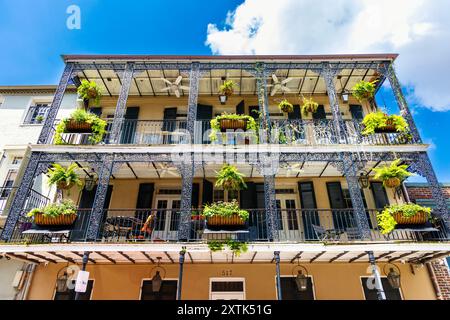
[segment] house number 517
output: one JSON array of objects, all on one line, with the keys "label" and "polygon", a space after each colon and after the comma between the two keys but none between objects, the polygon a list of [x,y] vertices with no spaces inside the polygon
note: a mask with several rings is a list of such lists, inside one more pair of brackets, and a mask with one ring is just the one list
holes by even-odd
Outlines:
[{"label": "house number 517", "polygon": [[232,270],[222,270],[222,276],[227,277],[231,276],[232,274]]}]

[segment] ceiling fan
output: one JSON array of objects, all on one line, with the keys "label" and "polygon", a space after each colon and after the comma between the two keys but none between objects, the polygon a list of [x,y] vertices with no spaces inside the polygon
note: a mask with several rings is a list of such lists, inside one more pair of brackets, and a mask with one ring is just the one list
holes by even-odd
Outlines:
[{"label": "ceiling fan", "polygon": [[174,82],[172,82],[164,78],[160,78],[168,85],[166,88],[161,89],[161,91],[172,91],[176,96],[178,99],[180,96],[180,90],[189,90],[190,88],[186,86],[181,85],[182,77],[180,74]]},{"label": "ceiling fan", "polygon": [[300,163],[296,163],[298,164],[288,164],[283,167],[287,170],[286,173],[286,177],[289,177],[298,175],[300,173],[304,172],[304,169],[302,169],[302,164]]},{"label": "ceiling fan", "polygon": [[292,91],[287,87],[287,83],[293,80],[293,78],[288,78],[282,81],[279,80],[275,74],[272,74],[273,84],[268,85],[268,87],[273,87],[271,91],[270,95],[273,96],[279,91],[280,91],[283,93]]},{"label": "ceiling fan", "polygon": [[176,167],[173,167],[166,163],[160,163],[160,165],[159,165],[161,170],[160,173],[161,176],[168,174],[177,177],[179,177],[179,175],[178,171]]}]

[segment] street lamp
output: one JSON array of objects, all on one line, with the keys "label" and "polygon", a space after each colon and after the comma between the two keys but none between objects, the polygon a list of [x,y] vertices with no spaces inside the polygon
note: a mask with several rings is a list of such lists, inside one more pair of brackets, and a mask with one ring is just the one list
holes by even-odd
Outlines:
[{"label": "street lamp", "polygon": [[292,273],[295,278],[295,282],[297,287],[298,292],[304,292],[308,290],[308,273],[307,269],[303,266],[299,264],[298,260],[298,265],[293,268]]},{"label": "street lamp", "polygon": [[369,177],[367,173],[366,172],[362,172],[359,177],[358,180],[359,185],[361,189],[365,189],[369,187]]},{"label": "street lamp", "polygon": [[[400,289],[401,285],[401,277],[400,270],[396,265],[392,264],[388,264],[384,266],[383,270],[385,274],[387,277],[388,282],[393,289]],[[388,265],[389,267],[389,272],[386,274],[385,270]]]},{"label": "street lamp", "polygon": [[341,95],[341,96],[343,103],[348,103],[349,101],[349,91],[345,90],[344,90]]},{"label": "street lamp", "polygon": [[[66,266],[58,271],[56,283],[56,292],[59,293],[64,293],[68,291],[68,279],[69,279]],[[64,270],[64,272],[60,272]]]},{"label": "street lamp", "polygon": [[[165,276],[166,271],[165,270],[165,269],[160,266],[160,263],[161,257],[157,257],[158,263],[157,261],[157,266],[152,269],[150,273],[151,274],[152,274],[154,270],[155,273],[151,279],[152,283],[152,291],[155,293],[160,292],[161,286],[162,286],[162,282]],[[161,271],[165,272],[164,273],[163,276],[161,276]]]}]

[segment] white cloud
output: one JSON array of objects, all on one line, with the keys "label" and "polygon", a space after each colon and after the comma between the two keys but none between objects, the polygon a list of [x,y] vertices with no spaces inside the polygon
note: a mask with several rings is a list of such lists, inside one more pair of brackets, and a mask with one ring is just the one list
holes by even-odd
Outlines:
[{"label": "white cloud", "polygon": [[423,0],[293,0],[246,0],[233,11],[228,13],[223,28],[213,24],[208,25],[206,43],[214,54],[313,54],[398,52],[400,56],[397,61],[397,70],[402,83],[413,88],[415,99],[419,104],[437,111],[445,111],[450,110],[450,54],[450,1],[444,0],[427,1]]}]

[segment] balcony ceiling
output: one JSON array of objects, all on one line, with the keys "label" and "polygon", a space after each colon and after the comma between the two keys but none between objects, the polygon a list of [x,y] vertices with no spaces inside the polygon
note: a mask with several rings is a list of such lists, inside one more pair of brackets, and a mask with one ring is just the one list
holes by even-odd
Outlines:
[{"label": "balcony ceiling", "polygon": [[[182,78],[181,85],[186,86],[190,85],[188,72],[178,70],[161,68],[160,70],[148,70],[135,74],[130,90],[130,95],[137,96],[175,96],[171,91],[161,91],[169,85],[161,79],[165,78],[173,83],[181,74]],[[207,71],[200,80],[199,91],[200,95],[218,95],[219,87],[223,81],[222,79],[232,80],[238,85],[235,91],[237,95],[256,95],[256,81],[254,76],[247,71],[240,69],[219,69]],[[275,73],[280,82],[290,77],[292,80],[287,83],[291,95],[295,95],[326,94],[326,86],[324,80],[316,72],[306,69],[278,69]],[[89,69],[76,73],[80,80],[86,79],[95,81],[101,88],[105,95],[115,96],[120,93],[121,83],[121,74],[112,69],[108,70],[95,70]],[[350,90],[359,80],[372,80],[378,77],[376,69],[343,69],[335,80],[336,89],[341,92],[345,89]],[[267,84],[272,85],[274,81],[270,74],[267,78]],[[181,98],[188,96],[188,91],[181,89]]]}]

